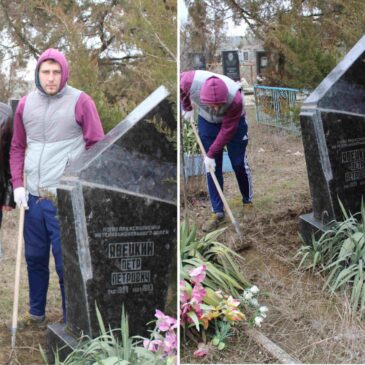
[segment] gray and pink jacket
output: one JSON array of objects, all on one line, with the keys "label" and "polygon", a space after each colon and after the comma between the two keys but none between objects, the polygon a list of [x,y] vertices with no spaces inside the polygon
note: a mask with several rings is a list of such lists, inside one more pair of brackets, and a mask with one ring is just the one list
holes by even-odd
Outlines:
[{"label": "gray and pink jacket", "polygon": [[[223,150],[224,146],[232,139],[237,129],[241,116],[245,114],[244,111],[243,98],[238,84],[231,79],[223,75],[213,73],[208,71],[198,70],[182,72],[180,76],[180,96],[182,108],[186,111],[193,110],[192,102],[198,107],[198,113],[207,121],[213,123],[222,123],[220,131],[215,140],[207,152],[208,157],[213,158],[218,153]],[[207,80],[213,76],[222,80],[227,88],[224,92],[228,92],[225,99],[226,100],[219,112],[215,114],[201,99],[201,91],[204,84]],[[212,97],[209,95],[203,95],[203,99],[206,97]]]},{"label": "gray and pink jacket", "polygon": [[[13,187],[15,188],[23,186],[23,169],[27,175],[26,187],[30,194],[41,197],[45,192],[56,193],[57,186],[67,164],[78,157],[82,152],[104,137],[102,125],[94,102],[90,96],[79,90],[67,85],[68,73],[68,66],[67,61],[63,54],[54,49],[47,49],[40,57],[37,64],[35,74],[35,81],[37,89],[20,100],[14,118],[14,129],[10,152],[10,163]],[[50,59],[59,63],[61,67],[61,83],[59,92],[52,96],[45,93],[39,82],[39,70],[41,63]]]}]

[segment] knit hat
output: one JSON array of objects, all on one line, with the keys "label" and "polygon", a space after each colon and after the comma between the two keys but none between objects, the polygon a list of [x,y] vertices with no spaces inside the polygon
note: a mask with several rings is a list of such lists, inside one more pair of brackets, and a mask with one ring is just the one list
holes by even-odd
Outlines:
[{"label": "knit hat", "polygon": [[222,104],[227,102],[228,93],[228,89],[224,81],[219,78],[215,76],[213,76],[208,79],[204,83],[200,92],[200,102],[203,104]]}]

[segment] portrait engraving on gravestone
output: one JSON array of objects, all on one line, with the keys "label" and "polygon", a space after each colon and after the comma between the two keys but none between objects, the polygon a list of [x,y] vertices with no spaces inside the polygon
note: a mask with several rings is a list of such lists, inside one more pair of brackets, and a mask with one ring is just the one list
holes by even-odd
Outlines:
[{"label": "portrait engraving on gravestone", "polygon": [[238,51],[222,51],[222,52],[223,74],[229,77],[235,81],[240,81],[240,67]]}]

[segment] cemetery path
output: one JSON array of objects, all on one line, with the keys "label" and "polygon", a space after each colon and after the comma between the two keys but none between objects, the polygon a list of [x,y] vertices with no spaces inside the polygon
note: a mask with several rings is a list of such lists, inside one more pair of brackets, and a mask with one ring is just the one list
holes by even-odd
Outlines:
[{"label": "cemetery path", "polygon": [[[244,240],[252,244],[251,248],[240,252],[246,261],[241,270],[252,283],[258,285],[261,291],[260,304],[269,306],[269,313],[260,330],[266,336],[294,358],[304,363],[361,363],[365,357],[365,349],[363,345],[365,337],[365,324],[351,317],[348,302],[342,294],[331,296],[321,290],[325,280],[318,275],[296,270],[298,263],[293,258],[301,244],[298,234],[298,215],[312,211],[303,148],[301,139],[268,127],[250,123],[249,163],[253,172],[255,203],[257,213],[254,221],[243,223],[240,200],[234,175],[230,173],[225,175],[225,193],[233,213],[240,224]],[[203,359],[193,358],[191,349],[183,348],[182,355],[182,363],[269,363],[273,361],[267,353],[256,345],[239,327],[225,350]],[[209,202],[206,196],[204,182],[198,187],[197,179],[191,182],[195,189],[190,187],[188,203],[190,217],[200,226],[209,215]],[[220,241],[235,247],[236,236],[234,228],[230,226]]]}]

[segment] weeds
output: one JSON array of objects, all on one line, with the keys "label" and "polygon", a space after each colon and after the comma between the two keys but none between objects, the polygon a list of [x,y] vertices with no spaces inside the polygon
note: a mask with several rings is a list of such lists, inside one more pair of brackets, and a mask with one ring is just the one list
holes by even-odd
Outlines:
[{"label": "weeds", "polygon": [[344,222],[333,222],[328,230],[317,240],[312,235],[312,240],[311,245],[302,246],[297,253],[295,257],[302,257],[298,267],[303,267],[307,269],[318,270],[327,275],[326,281],[323,288],[328,289],[333,293],[338,290],[344,290],[349,287],[351,291],[350,303],[353,312],[358,312],[362,319],[365,309],[365,280],[364,272],[365,250],[365,207],[363,203],[361,205],[361,211],[355,214],[347,213],[342,203],[339,202],[344,219]]},{"label": "weeds", "polygon": [[[172,365],[176,363],[176,334],[172,340],[171,335],[176,326],[176,320],[164,315],[161,311],[156,311],[158,318],[156,326],[153,332],[150,340],[135,336],[131,338],[129,331],[128,317],[123,308],[122,310],[121,325],[120,329],[106,330],[100,311],[96,308],[97,317],[100,330],[100,336],[93,339],[87,336],[82,338],[78,347],[61,362],[57,351],[55,357],[54,365],[81,365],[79,364],[91,365]],[[162,332],[167,332],[170,336],[168,350],[165,345],[165,338],[161,334],[161,321],[164,325],[168,319],[171,323],[168,329],[165,328]],[[41,347],[41,352],[44,362],[48,364],[46,355]],[[120,336],[116,335],[119,331]]]},{"label": "weeds", "polygon": [[180,273],[181,279],[189,279],[188,270],[196,268],[205,265],[206,267],[206,278],[203,284],[213,290],[221,290],[234,296],[238,297],[244,289],[250,286],[249,282],[242,274],[239,268],[243,263],[242,257],[223,244],[217,241],[217,238],[224,232],[225,228],[214,231],[208,234],[201,239],[196,236],[197,230],[196,226],[190,226],[188,222],[181,223],[180,236],[180,244],[181,266]]}]

